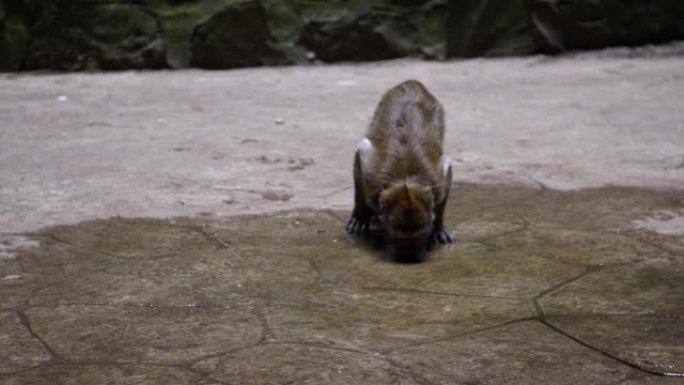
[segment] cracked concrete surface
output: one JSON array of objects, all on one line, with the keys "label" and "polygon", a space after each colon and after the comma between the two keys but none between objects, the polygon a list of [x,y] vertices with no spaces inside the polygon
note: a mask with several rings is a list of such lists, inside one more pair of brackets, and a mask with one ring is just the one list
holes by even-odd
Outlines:
[{"label": "cracked concrete surface", "polygon": [[1,282],[0,382],[8,384],[88,383],[289,384],[677,384],[684,380],[684,235],[658,234],[639,227],[634,221],[655,211],[681,208],[684,192],[612,187],[563,192],[540,188],[457,184],[448,207],[446,225],[459,231],[459,244],[436,249],[423,264],[400,264],[390,261],[373,240],[348,237],[342,230],[347,211],[290,211],[272,215],[223,218],[132,219],[117,217],[49,228],[27,235],[40,245],[19,250],[15,258],[2,260],[0,275],[19,278]]},{"label": "cracked concrete surface", "polygon": [[[466,385],[523,384],[676,385],[684,383],[684,58],[663,47],[645,51],[618,50],[554,58],[540,57],[431,63],[407,61],[321,67],[202,71],[0,75],[0,384],[339,384]],[[447,108],[447,150],[454,158],[455,183],[445,222],[460,235],[456,246],[436,249],[423,264],[398,264],[388,260],[376,240],[349,238],[342,229],[351,207],[351,153],[383,91],[407,77],[422,80]]]}]

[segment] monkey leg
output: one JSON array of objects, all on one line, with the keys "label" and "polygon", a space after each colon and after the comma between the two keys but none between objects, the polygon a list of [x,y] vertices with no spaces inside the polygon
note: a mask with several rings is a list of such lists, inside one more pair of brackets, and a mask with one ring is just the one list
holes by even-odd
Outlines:
[{"label": "monkey leg", "polygon": [[[435,210],[435,218],[433,224],[433,228],[430,240],[432,244],[451,244],[455,243],[455,237],[445,228],[443,223],[445,207],[449,196],[452,180],[452,173],[450,165],[445,165],[446,174],[445,183],[445,192],[443,200],[436,205]],[[445,162],[450,162],[450,159],[446,158]]]},{"label": "monkey leg", "polygon": [[351,216],[346,225],[346,231],[350,234],[357,235],[369,231],[370,221],[373,215],[373,211],[368,206],[365,199],[365,193],[363,183],[363,178],[361,166],[361,161],[359,151],[357,151],[355,155],[354,164],[354,172],[355,205]]}]

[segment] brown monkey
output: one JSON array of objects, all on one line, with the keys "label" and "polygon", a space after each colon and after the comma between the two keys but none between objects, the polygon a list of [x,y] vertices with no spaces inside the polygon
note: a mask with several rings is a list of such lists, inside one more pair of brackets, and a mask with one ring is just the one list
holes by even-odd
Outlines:
[{"label": "brown monkey", "polygon": [[371,218],[377,215],[381,216],[386,238],[393,247],[395,258],[420,258],[427,247],[434,243],[449,244],[455,240],[443,226],[443,215],[452,180],[450,158],[443,153],[444,123],[443,107],[421,83],[415,80],[408,80],[392,88],[383,96],[376,109],[366,137],[358,143],[354,160],[355,206],[346,227],[348,233],[357,234],[368,230]]}]

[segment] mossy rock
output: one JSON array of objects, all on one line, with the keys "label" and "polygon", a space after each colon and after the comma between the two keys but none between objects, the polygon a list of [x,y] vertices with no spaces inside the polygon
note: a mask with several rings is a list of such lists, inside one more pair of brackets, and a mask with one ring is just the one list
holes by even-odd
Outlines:
[{"label": "mossy rock", "polygon": [[0,3],[0,71],[14,71],[21,68],[22,62],[27,50],[30,37],[30,32],[24,20],[16,15],[11,15],[6,13],[2,3]]},{"label": "mossy rock", "polygon": [[168,1],[158,0],[145,5],[145,9],[150,13],[156,16],[159,21],[162,36],[165,43],[165,53],[167,65],[172,68],[184,68],[190,66],[191,56],[191,41],[195,28],[205,23],[216,14],[224,9],[230,1],[222,0],[166,0]]},{"label": "mossy rock", "polygon": [[533,0],[530,7],[534,30],[538,37],[541,48],[548,52],[557,52],[569,49],[592,49],[622,45],[631,46],[662,43],[684,38],[684,3],[680,0],[597,0],[593,1],[579,0]]},{"label": "mossy rock", "polygon": [[60,70],[199,67],[220,69],[263,65],[300,64],[312,62],[369,61],[406,57],[435,59],[562,52],[569,49],[589,49],[620,45],[630,46],[684,39],[684,1],[680,0],[481,0],[346,0],[342,1],[278,0],[0,0],[0,70],[55,69]]},{"label": "mossy rock", "polygon": [[376,6],[370,7],[364,7],[341,9],[335,14],[329,13],[308,20],[302,31],[299,42],[303,47],[315,54],[317,58],[325,62],[350,61],[371,61],[418,55],[419,40],[417,31],[404,7]]},{"label": "mossy rock", "polygon": [[509,0],[505,1],[483,0],[461,0],[449,2],[448,41],[449,56],[465,57],[531,54],[537,52],[537,45],[533,39],[526,6],[526,0]]},{"label": "mossy rock", "polygon": [[71,70],[103,68],[102,69],[159,68],[165,66],[164,47],[156,18],[139,6],[131,4],[105,4],[84,5],[78,9],[80,16],[72,23],[63,22],[50,26],[54,33],[47,33],[37,36],[32,43],[26,64],[29,69],[45,68]]},{"label": "mossy rock", "polygon": [[214,15],[206,22],[195,28],[191,40],[191,65],[202,68],[215,69],[281,64],[286,62],[285,56],[274,47],[267,22],[267,15],[260,2],[256,1],[229,2],[224,9]]}]

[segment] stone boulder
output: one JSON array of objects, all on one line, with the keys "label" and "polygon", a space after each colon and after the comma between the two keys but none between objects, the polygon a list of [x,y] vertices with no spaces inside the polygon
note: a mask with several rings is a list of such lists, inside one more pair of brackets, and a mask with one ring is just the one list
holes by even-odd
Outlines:
[{"label": "stone boulder", "polygon": [[190,66],[214,69],[283,64],[287,62],[282,54],[274,48],[267,22],[267,14],[259,1],[241,1],[230,5],[215,14],[204,23],[195,28],[190,39],[191,53]]},{"label": "stone boulder", "polygon": [[684,0],[375,0],[315,1],[293,0],[21,0],[0,0],[0,70],[56,69],[61,70],[165,68],[195,67],[217,69],[252,66],[349,61],[368,61],[407,57],[430,59],[465,57],[556,53],[576,49],[591,49],[620,45],[632,46],[684,39]]},{"label": "stone boulder", "polygon": [[30,32],[26,21],[16,12],[14,12],[0,0],[0,70],[7,70],[12,71],[21,69],[23,60],[26,54],[30,37]]},{"label": "stone boulder", "polygon": [[461,0],[449,2],[448,21],[448,55],[452,57],[519,55],[532,54],[538,52],[538,46],[533,36],[527,9],[527,0],[508,0],[504,1],[484,0]]},{"label": "stone boulder", "polygon": [[555,53],[570,49],[593,49],[611,46],[634,46],[646,44],[656,44],[684,38],[684,1],[678,0],[531,0],[529,5],[530,19],[540,50],[550,53]]},{"label": "stone boulder", "polygon": [[164,43],[160,36],[158,22],[154,16],[142,11],[138,6],[130,4],[75,2],[61,0],[50,2],[36,2],[27,0],[27,7],[33,19],[33,35],[24,62],[24,69],[40,69],[44,68],[66,70],[101,69],[157,68],[164,67]]}]

